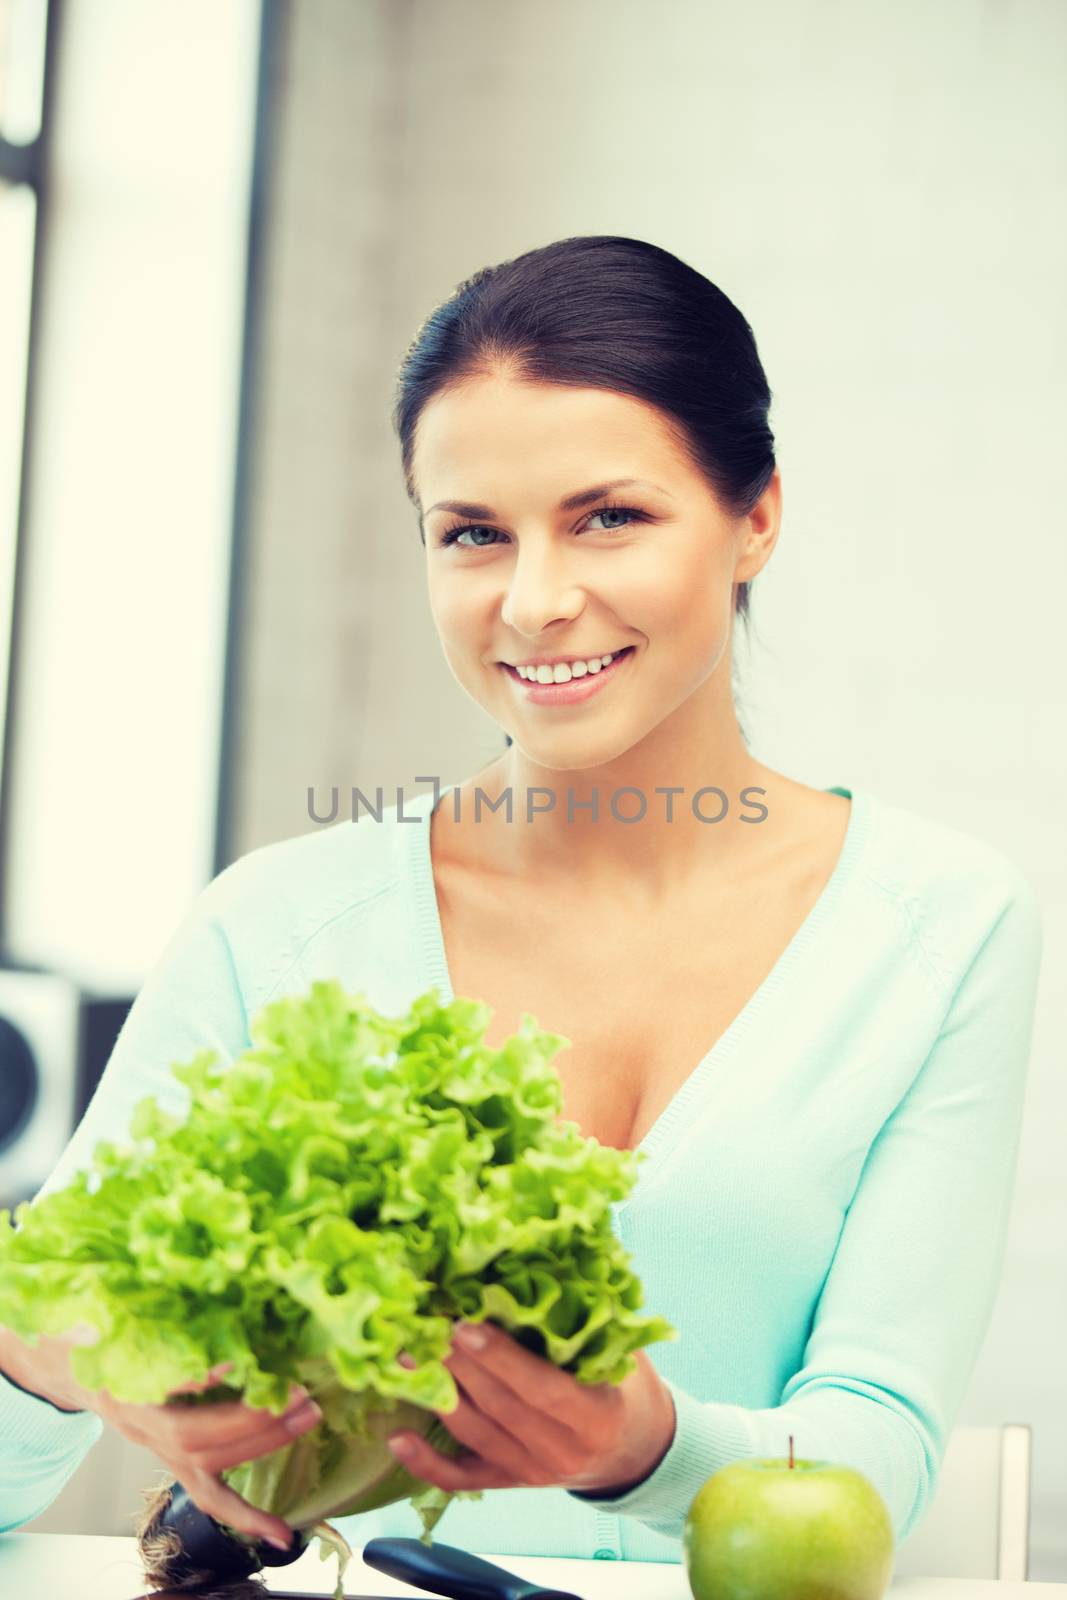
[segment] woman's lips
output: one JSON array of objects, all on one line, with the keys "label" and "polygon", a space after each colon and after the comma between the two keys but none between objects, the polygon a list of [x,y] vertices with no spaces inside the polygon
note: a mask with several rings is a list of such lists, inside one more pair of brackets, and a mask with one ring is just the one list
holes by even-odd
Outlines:
[{"label": "woman's lips", "polygon": [[521,678],[515,668],[502,664],[502,668],[508,675],[515,687],[529,703],[543,705],[559,705],[572,704],[590,698],[623,670],[634,653],[634,647],[630,646],[614,658],[610,664],[596,673],[589,673],[564,683],[554,683],[544,684]]}]

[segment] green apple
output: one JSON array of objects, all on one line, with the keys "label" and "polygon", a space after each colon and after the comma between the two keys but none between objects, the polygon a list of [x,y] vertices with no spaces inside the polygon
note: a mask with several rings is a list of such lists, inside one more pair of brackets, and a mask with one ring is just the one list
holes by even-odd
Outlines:
[{"label": "green apple", "polygon": [[892,1574],[895,1540],[885,1501],[866,1477],[850,1467],[823,1460],[793,1459],[791,1438],[789,1458],[747,1458],[725,1465],[705,1482],[691,1503],[683,1530],[684,1561],[693,1600],[882,1600]]}]

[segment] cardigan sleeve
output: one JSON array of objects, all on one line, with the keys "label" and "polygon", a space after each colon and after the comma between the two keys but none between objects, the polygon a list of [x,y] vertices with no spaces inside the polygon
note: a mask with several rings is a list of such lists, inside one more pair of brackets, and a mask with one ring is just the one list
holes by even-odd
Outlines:
[{"label": "cardigan sleeve", "polygon": [[1026,878],[1012,874],[992,921],[950,995],[938,1034],[915,1076],[868,1150],[817,1305],[801,1368],[789,1378],[775,1407],[752,1409],[722,1401],[701,1401],[667,1381],[676,1410],[676,1433],[666,1454],[648,1478],[615,1499],[570,1490],[598,1509],[633,1516],[660,1534],[681,1539],[688,1507],[705,1481],[722,1466],[748,1456],[787,1458],[791,1434],[795,1456],[851,1465],[874,1485],[887,1505],[898,1544],[916,1528],[934,1499],[944,1452],[987,1332],[1002,1272],[1018,1156],[1042,943],[1040,904]]},{"label": "cardigan sleeve", "polygon": [[[246,1014],[228,941],[214,914],[216,887],[232,868],[203,890],[146,979],[125,1020],[93,1098],[55,1168],[32,1202],[68,1184],[78,1170],[89,1166],[98,1140],[121,1140],[127,1133],[131,1114],[139,1099],[152,1094],[171,1110],[185,1109],[188,1092],[168,1071],[173,1062],[191,1059],[200,1048],[213,1047],[226,1064],[248,1046]],[[104,1424],[96,1412],[65,1412],[0,1374],[0,1533],[20,1527],[48,1508],[103,1432]]]}]

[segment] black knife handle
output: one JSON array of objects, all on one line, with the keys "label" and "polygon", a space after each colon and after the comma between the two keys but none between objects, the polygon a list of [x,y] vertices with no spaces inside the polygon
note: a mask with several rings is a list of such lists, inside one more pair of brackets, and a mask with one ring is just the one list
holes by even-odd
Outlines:
[{"label": "black knife handle", "polygon": [[429,1548],[415,1537],[390,1537],[371,1538],[363,1547],[363,1558],[366,1563],[392,1577],[454,1600],[582,1600],[569,1592],[543,1588],[462,1549],[435,1541]]}]

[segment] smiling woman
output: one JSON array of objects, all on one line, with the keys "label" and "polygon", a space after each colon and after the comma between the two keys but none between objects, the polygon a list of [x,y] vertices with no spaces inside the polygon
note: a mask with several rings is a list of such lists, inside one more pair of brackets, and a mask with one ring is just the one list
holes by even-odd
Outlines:
[{"label": "smiling woman", "polygon": [[[248,1019],[267,1001],[337,977],[394,1017],[429,988],[488,1007],[487,1046],[500,1050],[527,1014],[568,1043],[556,1058],[560,1116],[586,1138],[640,1157],[639,1182],[610,1213],[650,1310],[680,1334],[649,1349],[618,1399],[578,1396],[531,1360],[507,1298],[488,1301],[485,1352],[457,1352],[451,1368],[460,1404],[438,1417],[449,1449],[416,1447],[415,1478],[442,1491],[483,1484],[484,1499],[450,1505],[442,1538],[479,1552],[680,1562],[686,1513],[710,1476],[745,1457],[779,1461],[792,1438],[801,1457],[855,1468],[882,1495],[899,1542],[923,1519],[995,1299],[1012,1199],[1042,935],[1036,894],[1012,861],[988,844],[846,784],[814,789],[756,760],[739,728],[731,679],[735,623],[778,539],[782,494],[767,417],[770,395],[749,324],[718,288],[673,255],[639,239],[567,238],[475,275],[425,321],[401,368],[394,414],[407,490],[418,513],[432,617],[455,681],[513,741],[496,762],[416,808],[386,807],[381,827],[330,826],[250,852],[210,883],[135,1002],[95,1098],[47,1187],[61,1186],[99,1141],[122,1138],[132,1107],[159,1088],[164,1065],[208,1046],[230,1064],[247,1046]],[[94,1440],[96,1400],[68,1389],[62,1352],[8,1351],[0,1395],[0,1530],[32,1515]],[[241,1415],[193,1461],[193,1499],[243,1530],[282,1533],[254,1506],[220,1498],[217,1465],[271,1444]],[[407,1500],[337,1519],[349,1542],[421,1532]],[[522,1303],[563,1294],[551,1261],[522,1288]],[[598,813],[597,797],[636,791],[643,808]],[[513,825],[510,797],[552,800]],[[741,800],[715,816],[697,803],[709,790]]]}]

